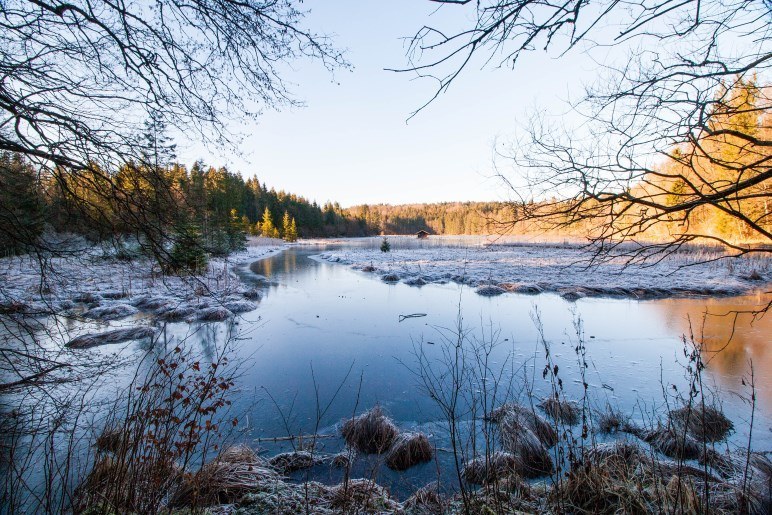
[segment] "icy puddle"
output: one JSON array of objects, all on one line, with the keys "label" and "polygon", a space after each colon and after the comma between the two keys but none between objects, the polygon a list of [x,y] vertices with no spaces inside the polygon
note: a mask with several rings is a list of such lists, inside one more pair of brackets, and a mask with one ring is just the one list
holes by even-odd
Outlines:
[{"label": "icy puddle", "polygon": [[[253,263],[239,272],[244,280],[269,285],[258,310],[243,315],[238,327],[244,339],[238,350],[244,366],[234,407],[249,414],[241,419],[244,439],[268,449],[270,454],[290,448],[288,444],[254,440],[303,433],[335,434],[338,422],[379,404],[402,430],[423,430],[440,449],[434,461],[397,473],[379,465],[374,455],[356,460],[351,477],[376,476],[379,482],[403,493],[441,476],[452,478],[452,460],[442,415],[417,372],[419,355],[441,374],[460,314],[467,342],[496,342],[485,358],[491,375],[477,374],[477,392],[497,381],[514,400],[522,399],[527,382],[538,400],[550,393],[549,375],[544,379],[545,353],[534,319],[538,316],[567,399],[579,399],[586,381],[591,407],[611,405],[640,423],[651,422],[652,414],[688,391],[684,335],[692,333],[705,344],[702,359],[708,364],[702,382],[722,392],[723,410],[737,428],[728,441],[733,445],[747,445],[750,410],[747,385],[752,359],[758,400],[752,446],[764,450],[772,449],[772,349],[768,348],[772,327],[769,316],[752,322],[750,315],[726,316],[728,312],[749,310],[769,300],[762,294],[727,297],[700,297],[648,300],[596,297],[568,300],[558,291],[533,295],[510,293],[490,297],[477,294],[476,286],[445,280],[422,285],[383,282],[377,273],[354,269],[350,263],[330,261],[331,256],[369,252],[363,245],[377,249],[378,239],[361,242],[345,241],[316,246],[296,246],[270,258]],[[337,482],[342,472],[319,465],[293,477]],[[582,378],[576,350],[576,320],[581,320],[587,367]],[[372,267],[398,266],[396,260],[411,251],[382,255]],[[343,446],[340,438],[323,438],[322,452],[335,453]],[[468,412],[462,421],[471,433],[478,424]],[[446,239],[445,244],[458,247],[469,243],[462,239]]]}]

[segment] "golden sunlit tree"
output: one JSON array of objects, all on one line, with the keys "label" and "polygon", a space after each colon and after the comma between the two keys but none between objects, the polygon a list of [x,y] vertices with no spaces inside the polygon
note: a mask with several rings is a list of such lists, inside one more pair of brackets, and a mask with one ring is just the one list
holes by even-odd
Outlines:
[{"label": "golden sunlit tree", "polygon": [[447,90],[466,69],[478,63],[517,67],[519,57],[539,49],[560,59],[578,51],[607,56],[611,47],[624,53],[624,58],[600,67],[598,83],[590,86],[571,106],[576,123],[570,126],[564,116],[551,117],[542,110],[532,118],[512,147],[498,151],[499,170],[515,207],[511,224],[526,222],[542,230],[562,230],[588,236],[598,260],[621,255],[630,261],[642,261],[669,253],[690,242],[718,242],[733,250],[733,255],[772,251],[769,204],[772,169],[770,165],[770,66],[772,62],[771,3],[757,0],[700,1],[640,0],[599,5],[581,0],[563,2],[482,0],[433,0],[449,9],[465,9],[473,23],[459,31],[430,26],[422,28],[411,40],[408,71],[437,82],[436,96]]}]

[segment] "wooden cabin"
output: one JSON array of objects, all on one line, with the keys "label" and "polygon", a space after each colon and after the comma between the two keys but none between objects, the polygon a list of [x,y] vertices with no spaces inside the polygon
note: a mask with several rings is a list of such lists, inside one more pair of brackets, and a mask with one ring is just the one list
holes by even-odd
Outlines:
[{"label": "wooden cabin", "polygon": [[416,235],[418,239],[424,239],[428,237],[429,235],[429,233],[428,232],[424,230],[421,230],[417,232]]}]

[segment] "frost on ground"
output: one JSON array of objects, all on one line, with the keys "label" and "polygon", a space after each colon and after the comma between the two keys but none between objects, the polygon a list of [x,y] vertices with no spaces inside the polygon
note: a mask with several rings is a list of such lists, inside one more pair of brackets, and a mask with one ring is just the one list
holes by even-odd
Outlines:
[{"label": "frost on ground", "polygon": [[592,296],[643,298],[704,295],[735,295],[770,286],[772,273],[772,261],[769,257],[756,256],[722,259],[717,251],[694,250],[678,252],[658,262],[628,266],[620,259],[613,259],[588,267],[586,250],[575,245],[525,243],[517,244],[458,247],[440,247],[394,249],[390,252],[382,252],[377,249],[359,248],[329,251],[319,255],[319,259],[349,265],[356,269],[376,275],[388,283],[402,282],[411,285],[454,282],[474,287],[480,295],[493,296],[509,292],[533,294],[552,291],[570,300]]},{"label": "frost on ground", "polygon": [[[231,255],[227,258],[215,258],[210,261],[207,272],[200,276],[182,277],[162,274],[160,269],[151,259],[139,258],[129,261],[121,260],[100,248],[92,247],[76,256],[64,258],[49,258],[43,262],[34,256],[11,257],[0,259],[0,314],[15,316],[47,316],[53,314],[63,315],[73,319],[105,321],[131,320],[144,324],[160,321],[200,321],[205,322],[226,320],[236,314],[255,310],[260,296],[260,291],[243,283],[235,272],[236,267],[259,259],[285,248],[278,240],[263,241],[251,241],[246,250]],[[94,346],[96,341],[114,343],[134,334],[129,331],[99,339],[99,333],[85,335],[83,341],[73,340],[70,346],[81,348]]]}]

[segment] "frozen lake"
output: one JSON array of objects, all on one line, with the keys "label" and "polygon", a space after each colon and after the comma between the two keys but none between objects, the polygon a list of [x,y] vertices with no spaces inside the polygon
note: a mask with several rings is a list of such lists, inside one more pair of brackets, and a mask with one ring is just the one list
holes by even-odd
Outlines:
[{"label": "frozen lake", "polygon": [[[740,315],[733,329],[733,316],[719,316],[737,310],[748,310],[764,302],[763,295],[715,298],[708,297],[646,300],[589,297],[570,302],[554,292],[535,295],[509,293],[493,297],[478,296],[474,288],[453,283],[418,286],[385,283],[376,275],[318,258],[320,253],[379,245],[379,238],[308,246],[296,246],[240,270],[241,278],[269,285],[258,310],[244,315],[238,327],[244,338],[237,351],[244,361],[235,407],[249,413],[246,439],[302,433],[334,433],[336,424],[379,403],[402,429],[417,428],[432,435],[440,448],[446,444],[440,412],[411,370],[415,368],[417,351],[432,360],[441,358],[442,338],[454,330],[460,312],[470,339],[493,333],[498,343],[490,357],[493,366],[507,366],[502,376],[516,396],[529,380],[537,397],[546,397],[551,386],[541,375],[546,359],[532,315],[538,312],[568,399],[579,399],[582,389],[577,356],[574,320],[582,319],[588,366],[586,374],[591,405],[601,408],[608,403],[639,421],[647,420],[668,401],[672,404],[679,392],[687,392],[683,336],[690,333],[690,320],[696,337],[704,342],[705,384],[721,392],[724,411],[738,428],[729,441],[740,446],[747,442],[750,408],[742,398],[750,393],[741,383],[753,360],[758,399],[753,447],[767,450],[772,442],[772,359],[768,344],[772,330],[769,316],[751,323],[750,315]],[[437,464],[429,463],[398,474],[382,467],[376,473],[379,481],[394,486],[422,485],[437,477]],[[323,408],[343,386],[317,425],[315,383]],[[335,481],[338,473],[320,468],[311,474],[317,479]],[[357,464],[353,476],[374,474],[365,462]],[[324,440],[325,452],[338,450],[342,441]],[[450,457],[439,452],[440,469],[450,465]],[[450,240],[450,246],[467,245],[468,239]],[[272,451],[287,447],[263,443]],[[427,316],[403,319],[401,315],[418,314]]]}]

